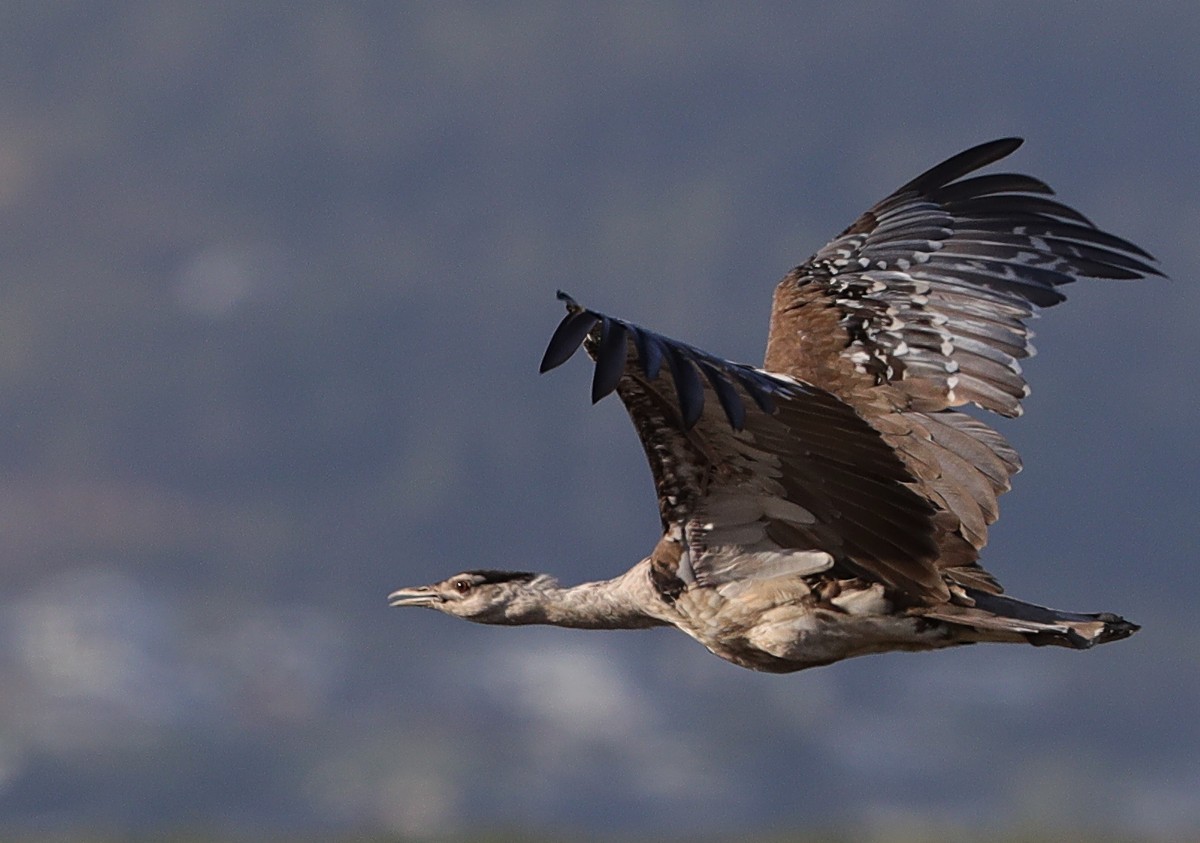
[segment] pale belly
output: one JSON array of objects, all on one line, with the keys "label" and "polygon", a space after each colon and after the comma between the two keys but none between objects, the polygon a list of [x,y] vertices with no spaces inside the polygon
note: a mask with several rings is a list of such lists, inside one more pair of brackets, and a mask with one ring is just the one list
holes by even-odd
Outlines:
[{"label": "pale belly", "polygon": [[682,595],[675,608],[679,615],[676,625],[718,656],[743,667],[768,672],[790,672],[831,663],[856,656],[882,652],[931,650],[972,642],[961,628],[893,611],[881,595],[868,594],[839,606],[833,604],[815,605],[812,600],[775,601],[767,599],[753,600],[726,600],[712,590],[702,589]]}]

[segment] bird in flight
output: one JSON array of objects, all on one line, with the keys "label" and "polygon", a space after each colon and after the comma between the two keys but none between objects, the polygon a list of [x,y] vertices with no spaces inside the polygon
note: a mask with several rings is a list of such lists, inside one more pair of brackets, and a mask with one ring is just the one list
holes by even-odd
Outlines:
[{"label": "bird in flight", "polygon": [[664,533],[647,557],[616,578],[564,588],[548,574],[472,569],[431,585],[397,590],[389,598],[392,606],[423,606],[480,623],[610,629],[675,626],[730,663],[761,671],[790,672],[875,652],[927,650],[978,642],[1010,642],[1083,648],[1128,637],[1140,627],[1112,613],[1066,613],[1010,598],[979,561],[1001,495],[1021,465],[1017,453],[997,431],[958,408],[969,404],[1008,417],[1018,416],[1028,390],[1019,362],[1033,353],[1026,322],[1036,309],[1063,301],[1062,286],[1081,277],[1133,279],[1160,274],[1148,253],[1053,199],[1050,187],[1026,174],[970,174],[1012,153],[1023,141],[1012,137],[973,147],[924,172],[881,201],[777,284],[762,368],[728,361],[620,319],[585,308],[560,291],[567,313],[550,340],[540,367],[543,373],[566,362],[581,345],[593,359],[592,401],[616,391],[635,426],[653,475]]}]

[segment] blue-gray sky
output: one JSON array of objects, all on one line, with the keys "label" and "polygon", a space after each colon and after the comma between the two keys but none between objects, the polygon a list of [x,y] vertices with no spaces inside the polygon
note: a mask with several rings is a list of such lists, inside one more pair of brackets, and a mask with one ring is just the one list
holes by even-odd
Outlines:
[{"label": "blue-gray sky", "polygon": [[[1200,11],[1189,4],[1060,3],[614,4],[164,4],[30,5],[5,12],[0,74],[0,542],[0,830],[67,827],[447,831],[503,827],[727,833],[776,827],[947,829],[1055,824],[1172,838],[1200,833],[1200,646],[1193,617],[1198,545],[1195,326],[1200,310],[1196,138],[1200,136]],[[1070,609],[1119,611],[1146,627],[1135,639],[1085,654],[1011,647],[875,657],[790,676],[762,676],[725,665],[676,632],[608,633],[474,627],[429,613],[388,611],[386,592],[474,566],[534,568],[574,581],[618,574],[652,547],[658,521],[639,445],[615,398],[592,408],[581,362],[538,378],[536,362],[561,313],[554,290],[728,357],[759,361],[773,283],[869,205],[929,165],[974,143],[1014,133],[1029,141],[1004,167],[1038,175],[1099,224],[1153,251],[1172,281],[1079,284],[1038,324],[1026,417],[1002,426],[1026,458],[984,559],[1014,595]]]}]

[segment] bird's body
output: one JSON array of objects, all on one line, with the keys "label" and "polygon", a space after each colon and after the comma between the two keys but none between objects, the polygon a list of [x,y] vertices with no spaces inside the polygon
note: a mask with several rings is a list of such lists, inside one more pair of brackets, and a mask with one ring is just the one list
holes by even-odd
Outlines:
[{"label": "bird's body", "polygon": [[934,649],[984,640],[1082,647],[1126,637],[1138,627],[1114,615],[1065,613],[1010,599],[977,560],[1019,457],[998,432],[956,408],[968,403],[1008,416],[1018,415],[1027,390],[1018,360],[1032,354],[1024,319],[1063,298],[1056,287],[1084,276],[1133,279],[1157,273],[1139,247],[1097,229],[1080,214],[1050,199],[1043,183],[1015,174],[961,177],[1014,151],[1020,141],[1003,139],[962,152],[898,189],[781,282],[776,290],[764,369],[729,362],[629,323],[585,309],[561,293],[568,311],[545,352],[543,372],[564,363],[581,344],[596,361],[592,400],[616,391],[633,420],[655,479],[664,534],[649,556],[618,578],[564,589],[546,575],[485,570],[464,572],[439,584],[394,592],[392,605],[424,605],[482,623],[537,623],[608,629],[674,625],[735,665],[772,672],[790,672],[868,653]]}]

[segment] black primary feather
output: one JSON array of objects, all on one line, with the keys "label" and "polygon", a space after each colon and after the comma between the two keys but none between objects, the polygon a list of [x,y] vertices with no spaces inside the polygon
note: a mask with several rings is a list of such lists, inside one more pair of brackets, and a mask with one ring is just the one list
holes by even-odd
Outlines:
[{"label": "black primary feather", "polygon": [[549,343],[539,368],[540,373],[544,373],[559,366],[570,358],[579,347],[584,338],[598,320],[597,315],[584,311],[569,311],[557,328]]},{"label": "black primary feather", "polygon": [[601,336],[597,348],[597,354],[592,386],[591,399],[594,404],[616,389],[625,367],[627,353],[626,346],[627,329],[620,323],[606,317],[601,319]]},{"label": "black primary feather", "polygon": [[684,430],[694,426],[702,413],[704,400],[703,387],[694,366],[688,358],[683,355],[677,347],[668,347],[666,358],[675,386],[681,412]]},{"label": "black primary feather", "polygon": [[1011,137],[984,143],[964,151],[931,168],[908,182],[896,191],[897,194],[913,191],[920,193],[926,193],[1009,155],[1023,144],[1023,138]]},{"label": "black primary feather", "polygon": [[[747,366],[718,358],[630,323],[583,308],[561,291],[558,297],[567,304],[568,312],[553,334],[542,360],[540,371],[545,372],[562,364],[586,341],[596,359],[592,385],[592,400],[597,401],[615,390],[626,373],[629,340],[636,354],[638,367],[649,382],[658,379],[665,361],[675,390],[681,426],[685,429],[693,427],[703,413],[705,394],[701,373],[712,388],[731,427],[738,431],[744,427],[746,408],[739,387],[767,414],[775,413],[776,405],[772,397],[781,387],[780,382],[767,374]],[[793,388],[806,389],[797,383]]]}]

